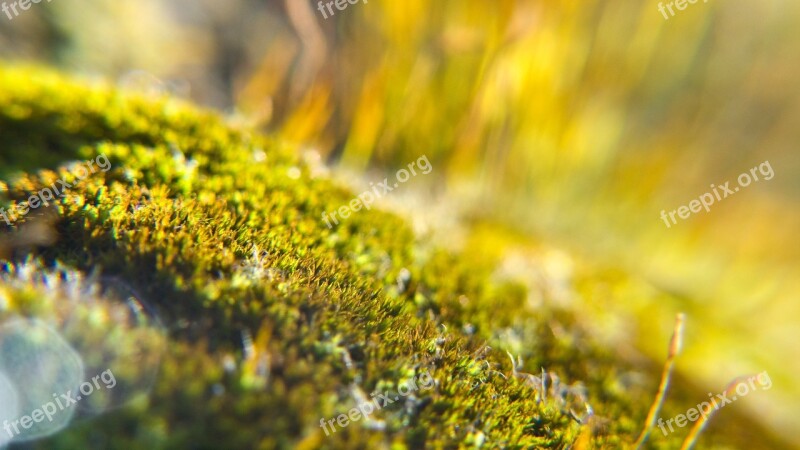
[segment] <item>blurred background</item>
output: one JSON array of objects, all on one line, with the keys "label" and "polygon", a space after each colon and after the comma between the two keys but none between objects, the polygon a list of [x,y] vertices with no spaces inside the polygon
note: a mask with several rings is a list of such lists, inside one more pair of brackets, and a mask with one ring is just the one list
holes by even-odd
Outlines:
[{"label": "blurred background", "polygon": [[[800,135],[800,35],[800,3],[787,0],[697,2],[665,20],[655,0],[515,0],[373,0],[359,2],[324,19],[316,2],[301,0],[137,0],[56,0],[36,4],[12,20],[0,14],[0,56],[6,61],[36,61],[84,76],[115,80],[120,86],[159,95],[167,93],[223,111],[236,121],[259,128],[297,146],[309,160],[327,164],[335,175],[357,186],[376,181],[425,154],[434,166],[432,175],[414,178],[387,199],[416,222],[420,229],[455,247],[503,236],[506,271],[530,280],[538,270],[564,282],[563,304],[585,313],[586,320],[607,343],[663,361],[675,312],[688,313],[685,348],[676,368],[702,392],[719,392],[735,376],[768,371],[774,387],[731,404],[800,449],[800,387],[795,374],[800,372],[800,159],[797,147]],[[667,229],[660,216],[731,180],[768,160],[775,174]]]}]

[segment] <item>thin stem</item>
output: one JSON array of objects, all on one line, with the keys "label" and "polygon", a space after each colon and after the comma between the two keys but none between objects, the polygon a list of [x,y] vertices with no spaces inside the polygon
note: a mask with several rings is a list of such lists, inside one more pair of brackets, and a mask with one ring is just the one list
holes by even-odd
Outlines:
[{"label": "thin stem", "polygon": [[660,411],[664,401],[666,393],[668,389],[675,358],[679,353],[681,349],[685,315],[682,313],[678,313],[676,319],[674,329],[669,348],[668,356],[663,369],[661,381],[657,395],[649,411],[644,428],[634,445],[637,450],[643,445],[656,421],[656,417]]},{"label": "thin stem", "polygon": [[[680,450],[690,450],[695,444],[701,433],[705,428],[708,422],[720,408],[717,404],[716,400],[712,398],[713,406],[712,410],[709,406],[709,411],[702,414],[700,420],[697,421],[688,434],[683,443]],[[752,377],[740,377],[729,383],[724,392],[726,395],[733,393],[739,384],[752,378]]]}]

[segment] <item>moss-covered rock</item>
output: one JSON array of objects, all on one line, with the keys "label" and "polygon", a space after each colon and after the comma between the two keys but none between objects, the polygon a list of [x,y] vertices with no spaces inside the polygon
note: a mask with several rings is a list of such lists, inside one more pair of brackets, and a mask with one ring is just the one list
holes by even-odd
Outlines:
[{"label": "moss-covered rock", "polygon": [[[329,229],[321,215],[349,202],[355,194],[316,174],[285,145],[169,98],[141,98],[103,85],[89,86],[37,68],[0,68],[0,168],[7,211],[60,180],[71,186],[53,201],[13,220],[0,243],[7,261],[0,315],[26,313],[23,305],[57,292],[45,276],[19,281],[19,273],[34,271],[74,284],[127,284],[158,314],[170,337],[150,397],[89,421],[77,422],[60,434],[34,444],[43,448],[456,448],[617,448],[632,442],[638,434],[658,380],[637,381],[629,364],[586,334],[570,312],[530,305],[525,286],[493,278],[498,261],[444,251],[416,238],[407,224],[395,215],[373,209],[360,211]],[[368,400],[370,392],[387,392],[400,398],[343,428],[334,419]],[[78,164],[106,156],[111,168],[84,175]],[[408,382],[425,378],[433,383],[399,397]],[[514,372],[505,350],[520,354],[525,364]],[[651,446],[673,448],[681,437],[657,438]],[[319,422],[331,418],[337,431],[326,434]],[[79,274],[94,274],[93,281],[81,281]]]}]

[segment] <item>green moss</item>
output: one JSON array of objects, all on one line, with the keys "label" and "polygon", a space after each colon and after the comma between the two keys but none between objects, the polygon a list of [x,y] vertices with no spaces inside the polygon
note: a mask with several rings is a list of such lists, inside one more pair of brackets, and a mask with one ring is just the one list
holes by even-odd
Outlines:
[{"label": "green moss", "polygon": [[[493,281],[498,261],[469,253],[453,254],[417,240],[405,221],[379,210],[361,211],[329,230],[321,220],[322,213],[346,204],[355,194],[317,176],[287,146],[171,99],[138,98],[101,85],[91,87],[37,68],[0,69],[0,133],[5,139],[0,159],[3,177],[8,180],[5,207],[12,206],[60,178],[75,186],[56,202],[55,243],[29,248],[5,246],[9,259],[16,262],[33,254],[43,274],[57,264],[88,273],[93,271],[123,279],[154,305],[169,330],[169,350],[149,400],[78,425],[39,444],[43,448],[79,448],[90,440],[105,448],[423,448],[485,447],[490,448],[567,448],[581,438],[578,447],[616,448],[635,440],[658,380],[629,383],[631,367],[583,332],[572,313],[526,306],[527,289],[515,283]],[[319,425],[320,418],[330,419],[355,407],[358,397],[380,389],[395,392],[399,383],[427,371],[435,378],[435,388],[420,391],[326,437]],[[560,376],[564,386],[582,383],[595,414],[584,426],[572,416],[585,416],[585,403],[573,393],[542,396],[535,386],[513,378],[506,350],[522,355],[527,373],[539,374],[543,368]],[[92,159],[101,154],[107,155],[113,167],[79,181],[67,162]],[[17,221],[10,233],[47,219],[41,209]],[[252,352],[243,351],[242,334],[253,336]],[[50,287],[31,281],[26,288],[45,292]],[[11,299],[31,293],[9,287]],[[658,439],[659,445],[675,446],[677,438]]]}]

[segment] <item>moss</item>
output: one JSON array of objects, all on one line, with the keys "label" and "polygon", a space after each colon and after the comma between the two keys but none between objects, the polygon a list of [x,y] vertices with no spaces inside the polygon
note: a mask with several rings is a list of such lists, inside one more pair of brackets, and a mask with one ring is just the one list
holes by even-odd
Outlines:
[{"label": "moss", "polygon": [[[79,448],[91,443],[102,448],[453,448],[457,447],[516,448],[620,447],[635,440],[657,382],[628,383],[632,366],[587,335],[571,312],[528,305],[526,286],[495,280],[498,258],[480,258],[477,253],[454,254],[417,239],[403,219],[381,210],[361,211],[328,230],[320,216],[348,202],[355,194],[317,175],[288,146],[169,98],[140,98],[103,85],[89,86],[37,68],[0,68],[0,134],[6,139],[0,159],[7,184],[7,209],[60,179],[74,186],[50,208],[34,211],[10,226],[7,233],[18,233],[53,214],[54,243],[27,248],[5,240],[10,274],[27,257],[41,274],[61,268],[124,280],[152,305],[168,328],[168,350],[148,400],[76,425],[36,445],[42,448]],[[400,383],[426,372],[434,378],[436,387],[416,392],[327,437],[318,424],[356,407],[358,398],[376,390],[396,392]],[[514,377],[505,350],[522,355],[525,371],[537,376],[543,368],[560,377],[564,390],[542,394],[541,387]],[[70,161],[88,160],[103,154],[109,158],[112,169],[79,179]],[[5,280],[11,299],[53,288],[31,279],[21,287]],[[675,446],[679,438],[657,439],[659,446]],[[582,424],[588,402],[596,414]],[[580,398],[580,382],[589,398]]]}]

